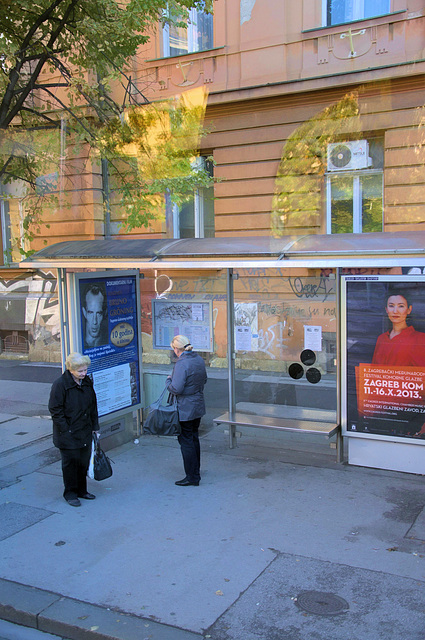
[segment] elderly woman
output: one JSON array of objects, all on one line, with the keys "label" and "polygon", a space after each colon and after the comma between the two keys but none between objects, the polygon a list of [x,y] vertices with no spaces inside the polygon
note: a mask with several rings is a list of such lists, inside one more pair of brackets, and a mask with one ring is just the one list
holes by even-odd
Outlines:
[{"label": "elderly woman", "polygon": [[205,413],[205,404],[203,390],[207,377],[204,360],[195,352],[187,337],[178,334],[173,339],[170,345],[177,357],[172,375],[167,378],[166,385],[170,393],[176,396],[181,429],[181,433],[178,437],[180,445],[186,477],[174,483],[179,486],[198,486],[200,481],[200,446],[198,432],[201,418]]},{"label": "elderly woman", "polygon": [[66,360],[66,370],[52,385],[49,402],[49,408],[53,421],[53,444],[59,448],[61,454],[64,489],[63,497],[73,507],[81,506],[80,498],[92,500],[96,497],[87,491],[87,474],[91,453],[92,433],[99,430],[97,406],[97,402],[91,379],[87,375],[90,358],[79,353],[71,353]]}]

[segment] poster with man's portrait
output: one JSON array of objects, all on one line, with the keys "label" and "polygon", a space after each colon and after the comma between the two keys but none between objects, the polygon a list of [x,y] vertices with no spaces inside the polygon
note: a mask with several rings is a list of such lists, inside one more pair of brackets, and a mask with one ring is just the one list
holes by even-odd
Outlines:
[{"label": "poster with man's portrait", "polygon": [[95,282],[82,283],[80,287],[80,306],[82,330],[83,342],[83,348],[85,351],[92,348],[105,345],[109,343],[108,326],[107,301],[106,286],[104,282],[97,281]]},{"label": "poster with man's portrait", "polygon": [[345,298],[345,367],[346,412],[345,421],[347,432],[420,439],[425,439],[425,279],[397,276],[382,276],[350,277],[343,278],[343,294]]},{"label": "poster with man's portrait", "polygon": [[139,336],[140,332],[138,306],[139,289],[138,276],[132,273],[115,271],[99,276],[77,275],[80,327],[81,352],[91,358],[89,373],[92,377],[98,403],[99,416],[103,416],[124,409],[137,406],[141,403]]}]

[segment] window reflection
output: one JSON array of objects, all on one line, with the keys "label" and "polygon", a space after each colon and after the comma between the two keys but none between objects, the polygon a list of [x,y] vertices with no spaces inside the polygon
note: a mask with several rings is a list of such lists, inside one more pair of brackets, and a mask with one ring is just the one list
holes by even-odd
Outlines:
[{"label": "window reflection", "polygon": [[390,0],[327,0],[327,25],[331,25],[349,22],[382,15],[386,14],[390,12]]},{"label": "window reflection", "polygon": [[381,173],[361,175],[340,175],[328,177],[330,196],[330,203],[328,200],[328,208],[330,208],[330,218],[331,222],[330,233],[343,233],[380,232],[383,228],[383,182]]},{"label": "window reflection", "polygon": [[163,29],[163,56],[168,57],[177,56],[213,48],[213,15],[192,8],[189,12],[189,18],[187,24],[187,28],[170,25],[166,25]]},{"label": "window reflection", "polygon": [[[193,197],[179,207],[174,206],[173,225],[175,238],[214,237],[215,233],[214,206],[214,186],[196,189],[193,194]],[[199,161],[204,169],[213,177],[213,163],[202,156]]]}]

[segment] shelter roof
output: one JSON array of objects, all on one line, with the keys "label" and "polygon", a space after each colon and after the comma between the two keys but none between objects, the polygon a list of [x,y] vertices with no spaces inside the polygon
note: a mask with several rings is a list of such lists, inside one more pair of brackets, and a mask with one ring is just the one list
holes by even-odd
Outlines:
[{"label": "shelter roof", "polygon": [[317,267],[376,266],[425,265],[425,230],[415,231],[353,234],[315,235],[273,237],[261,236],[176,239],[144,239],[124,238],[61,242],[45,248],[23,261],[20,267],[55,268],[162,268],[229,268],[276,267],[280,268],[294,266]]}]

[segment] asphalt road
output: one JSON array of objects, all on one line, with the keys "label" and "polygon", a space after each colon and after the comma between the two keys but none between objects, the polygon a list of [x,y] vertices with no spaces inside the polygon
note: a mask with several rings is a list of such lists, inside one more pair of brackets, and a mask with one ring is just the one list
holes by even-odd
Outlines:
[{"label": "asphalt road", "polygon": [[61,373],[61,364],[38,363],[16,360],[0,359],[0,380],[38,382],[52,383]]}]

